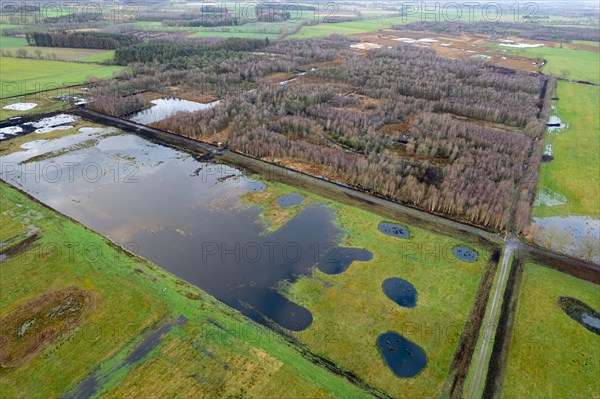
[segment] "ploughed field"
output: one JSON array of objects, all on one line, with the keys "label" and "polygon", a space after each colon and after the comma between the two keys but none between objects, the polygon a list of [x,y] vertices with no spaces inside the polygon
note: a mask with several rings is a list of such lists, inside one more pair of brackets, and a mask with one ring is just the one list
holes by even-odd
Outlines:
[{"label": "ploughed field", "polygon": [[[27,127],[28,131],[0,143],[1,178],[149,261],[124,253],[99,236],[2,184],[3,210],[3,262],[3,288],[20,286],[1,299],[0,317],[11,326],[4,339],[0,389],[9,397],[16,392],[28,392],[30,396],[60,395],[89,396],[105,392],[108,396],[139,395],[148,393],[204,395],[288,396],[293,395],[348,397],[375,395],[404,396],[434,396],[446,391],[452,379],[449,375],[464,327],[471,322],[471,307],[482,299],[479,285],[485,270],[494,268],[490,248],[394,221],[280,183],[270,182],[216,162],[203,162],[188,153],[66,115],[61,119]],[[99,343],[93,350],[82,350],[87,341],[77,338],[98,331]],[[43,317],[49,308],[64,310],[57,322]],[[408,307],[397,295],[407,288],[415,291]],[[390,280],[407,282],[396,292],[385,289]],[[460,258],[466,248],[478,255],[473,259]],[[37,255],[45,260],[32,262],[28,257]],[[67,364],[66,368],[52,368],[56,363]],[[389,234],[403,230],[407,235]],[[55,334],[43,334],[50,327]]]}]

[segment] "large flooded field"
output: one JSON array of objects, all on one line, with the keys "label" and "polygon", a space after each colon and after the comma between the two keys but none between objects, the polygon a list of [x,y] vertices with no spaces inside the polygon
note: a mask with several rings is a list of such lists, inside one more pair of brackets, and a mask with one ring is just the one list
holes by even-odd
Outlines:
[{"label": "large flooded field", "polygon": [[276,289],[277,284],[308,274],[315,265],[325,273],[341,273],[355,260],[370,260],[368,251],[338,247],[337,243],[343,232],[333,222],[333,211],[323,204],[315,203],[305,207],[291,220],[277,231],[266,234],[266,226],[259,221],[259,207],[245,206],[239,201],[246,193],[264,190],[265,184],[246,175],[240,170],[216,163],[199,162],[191,155],[153,143],[135,135],[121,133],[112,128],[80,127],[76,133],[49,141],[39,134],[39,139],[22,145],[21,150],[2,157],[2,179],[22,189],[61,212],[74,218],[130,250],[146,258],[199,287],[258,322],[269,325],[273,322],[286,329],[297,331],[307,328],[312,323],[312,316],[308,310],[286,299]]}]

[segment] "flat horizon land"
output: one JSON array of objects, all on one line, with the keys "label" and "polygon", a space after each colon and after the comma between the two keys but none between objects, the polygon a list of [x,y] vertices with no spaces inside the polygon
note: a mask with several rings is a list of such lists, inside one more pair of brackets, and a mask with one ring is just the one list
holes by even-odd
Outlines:
[{"label": "flat horizon land", "polygon": [[400,3],[297,4],[303,15],[291,14],[284,3],[259,2],[244,10],[232,2],[212,6],[189,1],[140,6],[134,10],[100,1],[102,13],[49,9],[44,4],[12,7],[0,25],[0,398],[124,398],[128,397],[269,398],[441,398],[600,397],[600,61],[600,8],[593,1],[574,6],[556,1],[542,1],[535,10],[521,8],[517,18],[507,4],[496,22],[477,14],[472,21],[456,20],[456,9],[437,21],[424,20],[420,7],[403,16]]}]

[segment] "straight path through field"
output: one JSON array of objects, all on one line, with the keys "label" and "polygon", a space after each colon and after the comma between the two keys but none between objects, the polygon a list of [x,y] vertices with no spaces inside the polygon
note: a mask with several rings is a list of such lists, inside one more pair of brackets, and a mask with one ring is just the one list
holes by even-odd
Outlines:
[{"label": "straight path through field", "polygon": [[509,266],[511,255],[514,251],[518,249],[521,243],[516,237],[511,237],[507,242],[505,246],[501,264],[499,277],[493,294],[493,298],[490,307],[487,320],[484,321],[485,329],[483,338],[481,342],[481,347],[478,356],[475,371],[467,398],[475,398],[479,394],[481,384],[485,379],[486,365],[489,357],[488,355],[497,325],[498,317],[501,306],[501,302],[506,286],[506,281],[509,275]]}]

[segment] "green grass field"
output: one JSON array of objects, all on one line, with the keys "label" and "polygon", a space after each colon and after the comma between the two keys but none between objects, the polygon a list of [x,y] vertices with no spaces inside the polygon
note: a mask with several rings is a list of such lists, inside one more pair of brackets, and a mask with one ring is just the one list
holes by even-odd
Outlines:
[{"label": "green grass field", "polygon": [[577,215],[600,215],[600,176],[598,172],[598,166],[600,162],[600,91],[598,87],[580,85],[560,81],[555,95],[561,99],[555,102],[559,117],[570,126],[557,136],[546,134],[546,142],[552,143],[555,157],[552,162],[542,164],[540,172],[539,189],[546,188],[567,197],[566,205],[552,206],[541,205],[534,208],[533,215],[541,217],[546,216]]},{"label": "green grass field", "polygon": [[42,90],[47,90],[55,88],[84,83],[88,77],[93,76],[97,78],[108,78],[112,76],[114,72],[122,69],[122,67],[52,61],[10,58],[3,56],[0,60],[0,68],[2,71],[2,75],[0,79],[1,89],[0,97],[5,97],[30,93]]},{"label": "green grass field", "polygon": [[[344,272],[338,275],[327,275],[316,269],[311,276],[302,278],[294,284],[281,288],[285,294],[311,311],[314,319],[312,326],[296,335],[309,347],[351,371],[393,397],[435,397],[440,395],[464,325],[472,305],[486,260],[490,253],[478,247],[479,259],[474,263],[461,262],[452,256],[451,250],[460,240],[415,227],[409,227],[411,238],[407,240],[397,239],[380,233],[377,226],[383,219],[377,215],[321,198],[312,193],[270,182],[265,192],[247,195],[265,209],[262,214],[265,221],[281,226],[283,221],[297,213],[287,209],[281,210],[274,202],[280,195],[289,192],[297,192],[307,197],[305,204],[321,200],[336,211],[337,221],[347,234],[342,240],[342,245],[367,249],[374,254],[370,262],[355,262]],[[416,378],[402,379],[396,377],[383,361],[376,344],[377,336],[388,331],[398,332],[423,348],[428,358],[427,366]],[[382,282],[389,277],[401,277],[414,285],[418,292],[417,306],[411,309],[403,308],[390,300],[382,291]]]},{"label": "green grass field", "polygon": [[559,296],[569,296],[581,300],[596,310],[600,309],[600,287],[592,283],[584,281],[545,267],[533,264],[526,264],[518,303],[514,330],[503,387],[502,397],[507,398],[600,398],[600,337],[589,331],[565,314],[557,304]]},{"label": "green grass field", "polygon": [[[89,373],[98,366],[99,392],[108,397],[138,397],[147,395],[169,397],[280,397],[284,396],[357,398],[368,396],[343,378],[334,375],[305,359],[278,335],[250,321],[206,294],[144,260],[123,252],[108,240],[30,199],[4,183],[0,183],[1,215],[0,241],[18,242],[25,238],[25,232],[35,225],[39,238],[37,242],[3,262],[0,283],[0,318],[6,318],[16,313],[30,320],[22,305],[28,302],[43,303],[41,295],[75,287],[91,296],[91,305],[85,308],[82,320],[54,340],[44,341],[43,331],[36,330],[35,326],[18,338],[17,332],[2,331],[3,339],[19,340],[20,347],[27,348],[42,343],[37,351],[19,359],[23,363],[17,366],[0,368],[0,397],[25,397],[29,398],[58,397],[75,387]],[[183,326],[174,328],[164,336],[161,343],[137,363],[127,364],[122,361],[141,340],[154,323],[172,319],[184,315],[188,320]]]},{"label": "green grass field", "polygon": [[504,47],[493,44],[492,46],[497,51],[507,50],[506,52],[528,57],[539,58],[544,58],[547,62],[542,71],[547,74],[552,74],[561,77],[565,77],[569,79],[589,81],[595,83],[600,83],[600,52],[576,50],[568,47],[560,48],[549,48],[545,47],[520,49]]},{"label": "green grass field", "polygon": [[91,49],[71,48],[49,47],[21,46],[16,47],[12,47],[4,51],[10,51],[13,57],[16,56],[16,52],[20,49],[27,51],[27,58],[38,58],[38,53],[42,58],[46,60],[55,55],[57,61],[80,62],[92,62],[99,63],[108,60],[112,60],[114,57],[114,50],[103,50]]},{"label": "green grass field", "polygon": [[4,36],[0,36],[0,50],[5,50],[9,49],[12,51],[13,48],[17,47],[27,46],[27,42],[25,38],[20,37]]},{"label": "green grass field", "polygon": [[405,23],[403,17],[390,17],[388,18],[383,18],[348,22],[332,23],[322,23],[317,25],[305,26],[296,34],[288,36],[288,38],[305,38],[321,36],[328,36],[333,34],[346,35],[350,35],[389,28],[394,25],[401,25]]},{"label": "green grass field", "polygon": [[290,32],[296,27],[297,23],[285,22],[268,23],[264,22],[258,22],[254,23],[249,23],[237,26],[231,26],[211,28],[205,27],[194,29],[199,31],[189,36],[190,37],[234,37],[261,38],[269,37],[271,39],[277,39],[283,30]]}]

